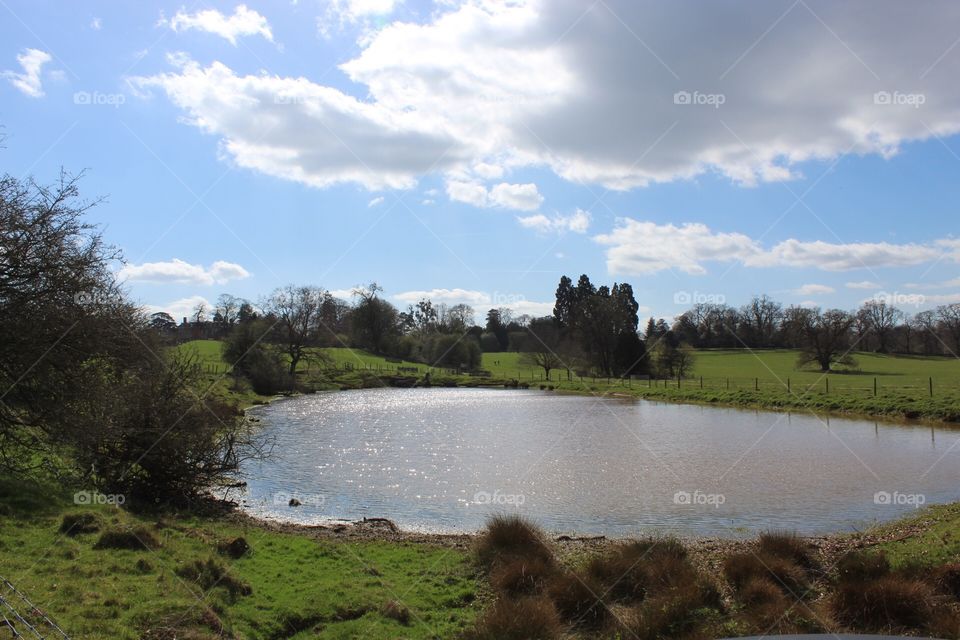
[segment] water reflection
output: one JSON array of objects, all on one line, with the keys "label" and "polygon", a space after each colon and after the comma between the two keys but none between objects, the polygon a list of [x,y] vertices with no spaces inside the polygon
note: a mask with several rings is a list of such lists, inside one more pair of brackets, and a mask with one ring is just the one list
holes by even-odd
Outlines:
[{"label": "water reflection", "polygon": [[[738,535],[769,528],[786,528],[811,533],[847,530],[910,512],[917,504],[958,500],[958,431],[919,426],[684,405],[565,396],[532,391],[464,389],[384,389],[321,394],[286,400],[256,410],[266,432],[277,440],[274,459],[244,468],[249,485],[245,508],[261,516],[308,522],[387,516],[402,527],[444,531],[475,530],[491,512],[515,510],[535,518],[550,530],[625,535],[652,530],[705,535]],[[308,497],[292,508],[289,497]]]}]

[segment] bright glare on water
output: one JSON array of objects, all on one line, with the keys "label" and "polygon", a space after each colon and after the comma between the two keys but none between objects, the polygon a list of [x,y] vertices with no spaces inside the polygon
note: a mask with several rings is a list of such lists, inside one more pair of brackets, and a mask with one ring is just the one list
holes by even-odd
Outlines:
[{"label": "bright glare on water", "polygon": [[[438,531],[477,530],[490,513],[516,511],[532,518],[549,530],[621,536],[657,530],[685,535],[741,535],[772,528],[811,534],[850,530],[908,513],[918,504],[960,500],[960,431],[945,428],[706,407],[561,395],[535,391],[467,389],[382,389],[317,394],[279,401],[252,411],[275,444],[272,459],[244,466],[248,489],[243,506],[254,515],[310,523],[386,516],[402,528]],[[303,506],[288,507],[289,497],[296,497]]]}]

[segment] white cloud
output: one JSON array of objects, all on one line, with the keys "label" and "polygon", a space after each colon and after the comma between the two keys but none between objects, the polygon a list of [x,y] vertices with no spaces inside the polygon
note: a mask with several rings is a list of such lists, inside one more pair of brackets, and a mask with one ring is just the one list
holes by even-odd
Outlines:
[{"label": "white cloud", "polygon": [[550,217],[543,214],[538,214],[516,218],[523,227],[531,228],[543,233],[569,231],[582,234],[587,232],[591,219],[590,214],[578,208],[574,213],[567,216],[557,215]]},{"label": "white cloud", "polygon": [[484,179],[490,180],[502,178],[504,172],[503,167],[499,165],[483,162],[479,162],[472,167],[472,171],[478,176]]},{"label": "white cloud", "polygon": [[353,298],[354,292],[354,288],[348,289],[334,289],[328,291],[333,297],[344,300],[349,300]]},{"label": "white cloud", "polygon": [[[960,4],[875,2],[868,21],[844,4],[820,0],[733,5],[706,9],[697,4],[671,3],[668,9],[648,2],[612,0],[587,6],[576,0],[509,2],[468,0],[439,6],[423,23],[396,21],[363,37],[359,54],[339,67],[358,88],[354,97],[306,78],[240,76],[218,62],[203,70],[189,67],[155,80],[195,125],[220,137],[228,154],[250,168],[317,186],[344,181],[410,186],[425,172],[465,171],[496,158],[500,167],[546,166],[565,179],[622,189],[717,172],[741,184],[792,179],[804,161],[829,159],[844,154],[895,154],[903,143],[960,132],[959,56],[942,54],[953,46]],[[353,18],[393,11],[391,0],[335,1],[338,13]],[[316,102],[282,111],[263,97],[269,87]],[[921,105],[874,99],[879,92],[924,96]],[[723,95],[720,107],[698,104],[698,97]],[[689,105],[673,102],[678,91],[692,95]],[[359,166],[352,151],[366,159]]]},{"label": "white cloud", "polygon": [[28,48],[17,56],[17,60],[23,69],[23,73],[7,70],[0,75],[10,81],[13,86],[29,97],[37,98],[44,96],[41,77],[41,72],[43,65],[52,60],[51,54],[41,50]]},{"label": "white cloud", "polygon": [[880,289],[883,285],[879,283],[867,280],[862,281],[846,282],[845,287],[852,289]]},{"label": "white cloud", "polygon": [[99,31],[102,27],[102,20],[98,17],[93,17],[90,23],[90,28]]},{"label": "white cloud", "polygon": [[928,283],[908,283],[903,286],[906,288],[928,290],[946,288],[960,288],[960,278],[955,278],[947,281]]},{"label": "white cloud", "polygon": [[741,233],[716,232],[701,223],[686,223],[679,226],[622,218],[610,233],[596,236],[594,240],[608,247],[606,254],[608,270],[614,274],[644,275],[672,268],[693,275],[706,274],[706,262],[739,262],[750,267],[785,267],[814,268],[826,271],[842,271],[864,268],[896,267],[922,264],[944,256],[944,250],[937,241],[931,245],[878,243],[849,243],[843,244],[787,239],[765,250],[759,242]]},{"label": "white cloud", "polygon": [[399,293],[392,297],[402,303],[414,304],[423,299],[429,299],[434,302],[443,302],[449,304],[456,304],[461,303],[473,305],[482,305],[491,304],[492,297],[490,293],[486,292],[456,288],[452,289],[439,288],[430,290],[416,290]]},{"label": "white cloud", "polygon": [[368,202],[368,208],[372,208],[381,204],[385,201],[385,197],[379,196],[372,199]]},{"label": "white cloud", "polygon": [[198,304],[203,304],[209,312],[213,309],[213,305],[205,297],[198,295],[180,299],[164,304],[159,305],[149,304],[144,306],[145,311],[149,314],[157,312],[165,312],[171,315],[178,324],[185,318],[191,319]]},{"label": "white cloud", "polygon": [[273,41],[273,34],[267,19],[256,11],[249,9],[241,3],[234,10],[233,15],[227,16],[215,9],[206,9],[193,14],[187,14],[184,8],[168,20],[161,18],[160,24],[168,27],[176,32],[194,29],[214,34],[224,38],[236,46],[237,37],[256,35],[260,35],[268,41]]},{"label": "white cloud", "polygon": [[826,285],[818,284],[805,284],[792,292],[796,295],[803,296],[810,296],[830,294],[835,292],[834,288]]},{"label": "white cloud", "polygon": [[933,260],[942,255],[942,251],[934,247],[914,244],[862,243],[835,244],[821,241],[805,242],[794,239],[788,239],[776,245],[768,252],[759,254],[745,261],[749,266],[778,266],[811,267],[829,271],[843,271],[861,268],[904,266],[915,265]]},{"label": "white cloud", "polygon": [[759,252],[759,247],[753,240],[743,234],[714,232],[705,225],[697,223],[687,223],[678,227],[672,224],[659,225],[652,222],[642,222],[627,218],[619,220],[616,228],[610,233],[596,236],[596,241],[609,247],[606,252],[608,271],[614,274],[644,275],[668,269],[677,269],[688,274],[699,275],[706,273],[703,262],[718,261],[745,260]]},{"label": "white cloud", "polygon": [[479,312],[483,312],[491,308],[507,308],[517,315],[527,314],[533,316],[549,315],[553,311],[554,301],[542,302],[527,300],[523,295],[513,294],[492,293],[458,288],[451,289],[439,288],[430,290],[418,290],[403,292],[392,297],[399,302],[406,304],[415,304],[423,299],[428,299],[435,303],[444,303],[449,305],[460,304],[467,304]]},{"label": "white cloud", "polygon": [[532,183],[520,184],[499,183],[490,189],[489,195],[490,201],[494,206],[525,211],[536,210],[543,201],[543,197],[539,194],[537,185]]},{"label": "white cloud", "polygon": [[539,194],[537,185],[532,183],[521,184],[499,183],[488,190],[484,185],[475,182],[456,180],[448,180],[446,186],[447,193],[451,200],[467,203],[480,208],[495,207],[526,211],[532,211],[538,209],[544,198]]},{"label": "white cloud", "polygon": [[139,265],[131,264],[124,265],[119,272],[120,278],[133,282],[171,283],[201,285],[208,286],[246,278],[251,275],[241,265],[224,261],[216,261],[208,269],[200,265],[195,265],[175,258],[170,261],[145,263]]}]

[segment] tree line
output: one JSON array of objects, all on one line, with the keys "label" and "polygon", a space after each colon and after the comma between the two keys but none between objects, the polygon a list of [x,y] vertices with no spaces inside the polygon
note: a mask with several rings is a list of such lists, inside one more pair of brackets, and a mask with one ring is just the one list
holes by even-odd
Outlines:
[{"label": "tree line", "polygon": [[677,340],[697,348],[779,348],[800,349],[806,352],[806,357],[823,367],[827,361],[826,353],[833,350],[840,354],[856,351],[926,355],[954,355],[960,353],[960,303],[943,305],[911,315],[881,299],[865,301],[858,309],[852,310],[810,308],[796,305],[786,306],[766,296],[757,296],[739,309],[721,304],[696,304],[680,316],[669,326],[663,321],[651,321],[647,328],[647,336],[664,335],[669,330]]}]

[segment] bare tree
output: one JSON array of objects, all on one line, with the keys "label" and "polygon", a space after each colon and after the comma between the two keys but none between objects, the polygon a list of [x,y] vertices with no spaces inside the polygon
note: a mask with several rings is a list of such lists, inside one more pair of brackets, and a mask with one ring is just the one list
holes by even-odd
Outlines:
[{"label": "bare tree", "polygon": [[794,318],[800,322],[799,329],[803,342],[798,364],[802,365],[814,362],[818,364],[822,372],[829,372],[833,363],[849,365],[854,364],[854,359],[849,355],[850,343],[850,332],[855,320],[854,316],[844,311],[835,309],[823,312],[818,308],[805,310],[808,312]]},{"label": "bare tree", "polygon": [[552,317],[532,320],[526,329],[526,338],[523,342],[524,346],[520,356],[520,362],[525,364],[543,368],[546,380],[550,380],[551,371],[564,366],[563,359],[557,354],[560,347],[560,332]]},{"label": "bare tree", "polygon": [[230,329],[238,320],[241,307],[247,301],[227,293],[219,295],[214,310],[214,321],[221,325],[225,329]]},{"label": "bare tree", "polygon": [[960,357],[960,325],[960,303],[953,303],[955,304],[943,305],[936,308],[936,314],[939,324],[952,341],[952,352],[955,357]]},{"label": "bare tree", "polygon": [[300,361],[308,356],[308,348],[316,337],[321,309],[326,292],[321,288],[313,286],[288,286],[277,289],[269,296],[263,305],[268,314],[276,318],[281,339],[285,351],[290,359],[289,374],[293,376]]},{"label": "bare tree", "polygon": [[887,305],[885,301],[870,300],[863,304],[858,315],[863,314],[870,332],[876,336],[878,344],[876,351],[887,354],[889,339],[894,330],[904,316],[902,311],[891,305]]}]

